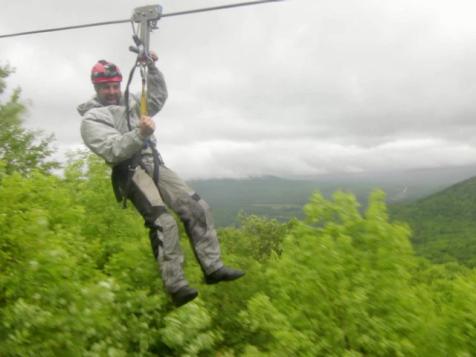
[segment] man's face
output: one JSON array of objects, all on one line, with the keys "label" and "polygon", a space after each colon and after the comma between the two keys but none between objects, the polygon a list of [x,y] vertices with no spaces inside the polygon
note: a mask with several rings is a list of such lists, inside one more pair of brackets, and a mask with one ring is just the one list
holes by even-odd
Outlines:
[{"label": "man's face", "polygon": [[121,97],[121,86],[120,82],[110,82],[106,83],[100,83],[95,85],[95,87],[99,101],[104,105],[118,105]]}]

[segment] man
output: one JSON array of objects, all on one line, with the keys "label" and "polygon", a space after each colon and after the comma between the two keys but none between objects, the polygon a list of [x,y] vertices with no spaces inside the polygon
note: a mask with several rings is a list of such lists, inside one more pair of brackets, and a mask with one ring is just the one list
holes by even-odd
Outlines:
[{"label": "man", "polygon": [[221,262],[219,245],[209,205],[169,168],[165,165],[156,149],[155,124],[151,117],[160,111],[167,99],[167,88],[162,74],[155,65],[157,57],[153,52],[147,60],[147,82],[148,86],[147,105],[150,116],[140,116],[140,100],[134,96],[127,101],[121,92],[122,75],[119,68],[112,63],[102,60],[95,64],[91,73],[91,78],[96,94],[94,98],[78,106],[78,111],[82,115],[81,134],[86,146],[113,167],[113,185],[117,196],[129,199],[144,218],[145,224],[149,229],[149,235],[154,256],[158,263],[164,285],[176,306],[180,306],[194,299],[199,293],[189,285],[183,274],[183,256],[179,243],[179,233],[177,224],[168,209],[177,213],[183,223],[197,259],[205,276],[205,283],[210,284],[233,280],[243,276],[244,272],[226,267]]}]

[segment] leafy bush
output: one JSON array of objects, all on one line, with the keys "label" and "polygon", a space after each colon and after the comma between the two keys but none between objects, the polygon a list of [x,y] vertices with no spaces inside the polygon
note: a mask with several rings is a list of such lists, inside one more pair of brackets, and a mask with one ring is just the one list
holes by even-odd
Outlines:
[{"label": "leafy bush", "polygon": [[34,170],[27,176],[3,171],[0,188],[0,356],[204,356],[208,355],[233,356],[444,356],[449,355],[468,356],[476,350],[476,290],[476,272],[457,264],[437,265],[415,256],[409,241],[410,231],[405,225],[389,222],[382,192],[373,192],[367,209],[362,215],[354,196],[338,192],[328,201],[316,192],[304,208],[307,219],[286,224],[255,216],[241,217],[241,228],[227,228],[220,232],[223,258],[227,264],[245,269],[248,275],[238,281],[210,286],[203,283],[200,269],[183,235],[187,279],[201,291],[198,299],[175,310],[162,286],[142,221],[133,208],[122,210],[115,204],[109,181],[109,167],[89,155],[77,154],[71,160],[62,179]]}]

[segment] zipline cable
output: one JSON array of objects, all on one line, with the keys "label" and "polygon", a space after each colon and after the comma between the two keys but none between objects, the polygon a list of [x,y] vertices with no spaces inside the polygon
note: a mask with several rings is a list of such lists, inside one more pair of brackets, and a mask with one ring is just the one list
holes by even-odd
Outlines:
[{"label": "zipline cable", "polygon": [[[102,22],[79,25],[62,27],[31,31],[0,35],[0,38],[14,37],[19,36],[42,33],[59,31],[75,29],[108,25],[119,24],[124,23],[128,23],[132,20],[129,19],[125,20],[121,20]],[[249,6],[273,2],[285,1],[283,0],[260,0],[258,1],[252,1],[218,6],[177,12],[170,13],[161,15],[161,18],[165,17],[169,17],[178,16],[197,13],[227,9],[245,6]]]},{"label": "zipline cable", "polygon": [[184,15],[211,11],[234,8],[245,6],[256,5],[265,3],[274,2],[285,1],[283,0],[262,0],[258,1],[253,1],[241,3],[231,4],[205,8],[178,12],[171,13],[167,14],[164,14],[160,17],[168,17]]}]

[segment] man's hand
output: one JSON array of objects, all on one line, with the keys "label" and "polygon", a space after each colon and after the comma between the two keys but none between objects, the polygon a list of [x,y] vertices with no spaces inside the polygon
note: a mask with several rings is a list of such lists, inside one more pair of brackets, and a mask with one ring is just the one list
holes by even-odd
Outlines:
[{"label": "man's hand", "polygon": [[150,58],[155,62],[158,60],[158,56],[155,51],[150,51],[149,54],[150,54]]},{"label": "man's hand", "polygon": [[145,55],[143,56],[139,59],[140,63],[145,64],[151,64],[157,61],[158,60],[158,56],[155,51],[150,51],[148,56]]},{"label": "man's hand", "polygon": [[155,123],[150,116],[142,115],[140,119],[139,126],[139,131],[141,136],[145,138],[148,137],[154,133],[155,129]]}]

